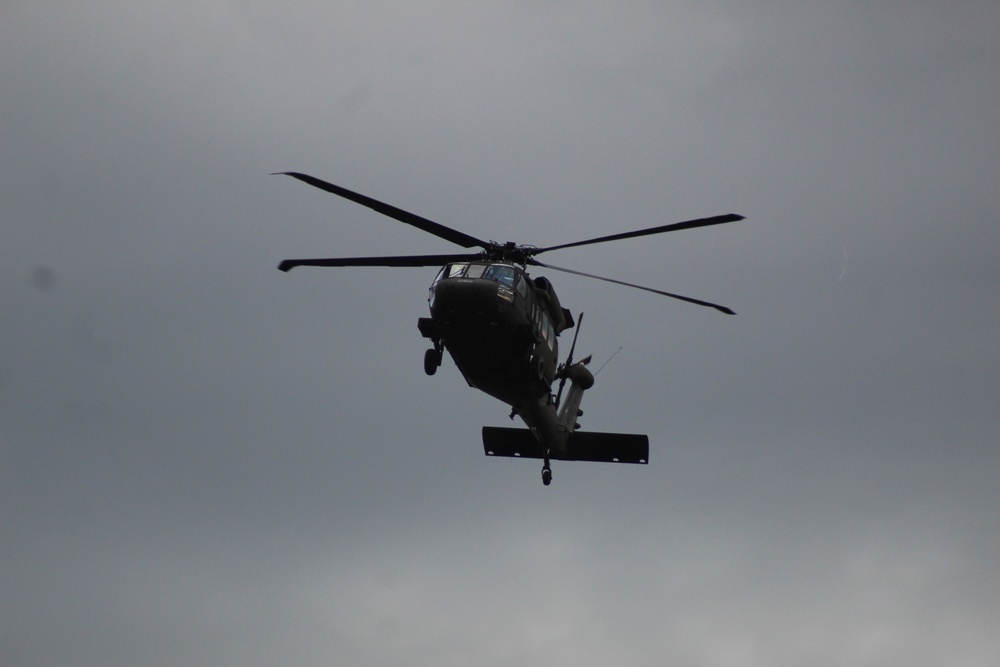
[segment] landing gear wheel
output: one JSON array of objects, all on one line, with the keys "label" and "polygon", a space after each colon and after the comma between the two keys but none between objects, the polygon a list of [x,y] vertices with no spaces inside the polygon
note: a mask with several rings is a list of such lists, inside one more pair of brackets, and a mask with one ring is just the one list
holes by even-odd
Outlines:
[{"label": "landing gear wheel", "polygon": [[424,369],[426,374],[430,376],[435,374],[438,367],[441,365],[442,355],[440,351],[436,349],[429,349],[425,351],[424,360]]},{"label": "landing gear wheel", "polygon": [[544,455],[542,473],[542,480],[544,485],[546,486],[550,485],[552,478],[552,472],[550,466],[550,450],[546,448]]}]

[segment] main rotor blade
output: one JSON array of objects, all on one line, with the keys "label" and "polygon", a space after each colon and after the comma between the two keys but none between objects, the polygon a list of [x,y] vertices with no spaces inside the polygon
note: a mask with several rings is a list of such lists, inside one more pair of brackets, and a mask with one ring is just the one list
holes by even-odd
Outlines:
[{"label": "main rotor blade", "polygon": [[287,175],[318,188],[365,206],[394,219],[464,247],[469,248],[478,246],[485,248],[488,244],[482,240],[385,203],[303,173],[293,172],[279,172],[271,175]]},{"label": "main rotor blade", "polygon": [[408,267],[441,266],[450,262],[467,261],[473,261],[482,258],[482,254],[427,255],[372,257],[335,258],[301,259],[286,259],[279,264],[278,269],[285,272],[299,266],[340,267]]},{"label": "main rotor blade", "polygon": [[537,254],[553,250],[623,239],[707,226],[744,220],[744,216],[733,214],[726,214],[712,217],[697,219],[640,230],[611,235],[570,243],[547,247],[535,250],[532,254]]},{"label": "main rotor blade", "polygon": [[596,279],[608,282],[631,287],[699,305],[713,308],[725,314],[736,315],[734,311],[727,307],[704,301],[639,285],[618,280],[586,273],[542,263],[536,260],[530,258],[526,261],[529,264],[572,274]]}]

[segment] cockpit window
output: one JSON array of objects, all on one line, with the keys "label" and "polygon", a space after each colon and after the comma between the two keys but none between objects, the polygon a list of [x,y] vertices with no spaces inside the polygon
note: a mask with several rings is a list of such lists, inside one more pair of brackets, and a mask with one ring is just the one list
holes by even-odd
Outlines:
[{"label": "cockpit window", "polygon": [[481,264],[470,264],[466,273],[466,277],[475,279],[481,277],[486,266],[487,265]]},{"label": "cockpit window", "polygon": [[[495,264],[469,263],[454,263],[446,266],[439,275],[438,280],[446,278],[455,278],[486,279],[506,285],[513,288],[518,275],[514,268],[510,266]],[[523,293],[525,287],[521,284],[518,291]]]},{"label": "cockpit window", "polygon": [[516,279],[516,288],[521,297],[526,297],[526,289],[525,280],[523,276],[519,274]]},{"label": "cockpit window", "polygon": [[500,265],[490,265],[485,273],[483,277],[502,283],[510,287],[514,286],[515,273],[513,267]]}]

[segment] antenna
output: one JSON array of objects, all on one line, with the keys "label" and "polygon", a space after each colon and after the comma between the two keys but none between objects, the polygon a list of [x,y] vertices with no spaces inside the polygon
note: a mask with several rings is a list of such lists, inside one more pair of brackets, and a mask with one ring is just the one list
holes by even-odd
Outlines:
[{"label": "antenna", "polygon": [[621,345],[611,356],[594,374],[595,377],[623,348]]}]

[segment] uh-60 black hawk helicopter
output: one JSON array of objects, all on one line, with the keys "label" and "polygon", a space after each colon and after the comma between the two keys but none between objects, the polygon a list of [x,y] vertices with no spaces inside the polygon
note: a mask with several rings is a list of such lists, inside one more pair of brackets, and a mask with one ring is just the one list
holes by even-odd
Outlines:
[{"label": "uh-60 black hawk helicopter", "polygon": [[[418,330],[433,343],[424,358],[425,373],[433,375],[441,363],[443,350],[447,350],[469,385],[512,406],[511,417],[520,416],[528,429],[485,427],[481,430],[486,455],[543,459],[542,480],[548,486],[552,479],[550,460],[571,460],[647,464],[649,448],[647,435],[579,431],[580,405],[584,391],[593,386],[594,376],[586,367],[591,357],[573,363],[578,327],[565,362],[558,364],[558,335],[576,325],[571,312],[562,306],[551,284],[545,277],[529,277],[526,266],[547,268],[628,286],[734,314],[723,306],[630,283],[545,264],[534,258],[542,253],[567,248],[738,221],[744,217],[736,214],[721,215],[546,247],[487,242],[393,206],[300,172],[279,172],[466,248],[480,247],[480,252],[459,254],[302,259],[286,259],[277,268],[286,272],[298,266],[347,267],[409,267],[442,266],[428,293],[431,317],[418,319]],[[567,379],[571,383],[564,402],[561,397]],[[553,394],[553,383],[558,380],[558,389]]]}]

